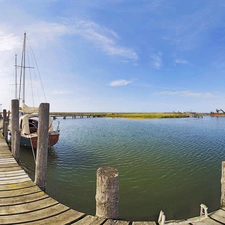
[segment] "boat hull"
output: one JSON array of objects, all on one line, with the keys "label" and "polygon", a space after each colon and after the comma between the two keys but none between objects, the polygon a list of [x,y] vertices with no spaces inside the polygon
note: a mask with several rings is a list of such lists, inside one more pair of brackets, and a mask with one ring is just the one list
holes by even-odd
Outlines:
[{"label": "boat hull", "polygon": [[213,117],[225,117],[225,113],[211,113],[210,115]]},{"label": "boat hull", "polygon": [[[30,147],[37,148],[38,138],[38,136],[36,135],[21,135],[20,141],[20,145],[26,147]],[[59,138],[59,133],[55,132],[54,133],[50,133],[48,139],[48,143],[49,147],[53,146],[58,142]]]}]

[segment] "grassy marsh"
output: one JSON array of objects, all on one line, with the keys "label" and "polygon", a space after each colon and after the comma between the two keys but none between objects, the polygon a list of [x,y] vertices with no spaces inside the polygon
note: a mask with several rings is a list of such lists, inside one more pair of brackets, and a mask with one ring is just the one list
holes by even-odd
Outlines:
[{"label": "grassy marsh", "polygon": [[163,118],[182,118],[189,117],[189,115],[185,113],[108,113],[104,116],[106,117],[121,118],[142,119],[146,119]]}]

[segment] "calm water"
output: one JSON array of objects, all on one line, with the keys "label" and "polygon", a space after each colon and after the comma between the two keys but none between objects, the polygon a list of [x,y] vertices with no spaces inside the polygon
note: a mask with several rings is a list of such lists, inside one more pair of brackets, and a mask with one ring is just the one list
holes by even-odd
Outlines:
[{"label": "calm water", "polygon": [[[207,205],[210,211],[218,209],[220,202],[220,191],[221,163],[225,158],[225,118],[204,117],[200,119],[193,118],[173,119],[131,120],[124,119],[94,118],[73,119],[67,118],[66,120],[60,119],[60,140],[49,152],[47,178],[47,193],[65,205],[87,214],[95,215],[95,200],[96,170],[100,167],[105,165],[117,168],[120,174],[120,198],[119,207],[120,217],[129,220],[157,220],[160,210],[164,210],[168,219],[175,219],[191,217],[199,215],[199,206],[202,202]],[[32,152],[27,149],[21,149],[21,155],[22,165],[32,178],[34,177],[34,163]]]}]

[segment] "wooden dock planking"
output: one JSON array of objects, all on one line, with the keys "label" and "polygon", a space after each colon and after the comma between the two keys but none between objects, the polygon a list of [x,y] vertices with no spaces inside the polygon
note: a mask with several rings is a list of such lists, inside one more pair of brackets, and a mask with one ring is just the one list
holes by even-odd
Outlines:
[{"label": "wooden dock planking", "polygon": [[133,222],[132,225],[156,225],[156,223],[152,221],[135,221],[137,222]]},{"label": "wooden dock planking", "polygon": [[108,219],[108,221],[107,219],[103,225],[128,225],[132,223],[127,221],[122,220],[118,220]]},{"label": "wooden dock planking", "polygon": [[61,204],[57,204],[50,207],[45,208],[41,208],[37,210],[24,213],[15,214],[7,215],[1,215],[0,219],[0,223],[5,223],[5,222],[13,224],[18,223],[24,223],[32,221],[36,221],[41,219],[50,217],[68,211],[69,209],[68,207]]},{"label": "wooden dock planking", "polygon": [[8,206],[0,206],[0,215],[5,215],[14,214],[18,212],[23,213],[29,212],[37,210],[42,209],[53,206],[53,205],[57,205],[58,203],[57,201],[49,197],[47,198],[39,199],[38,201],[28,202],[25,205],[21,204],[12,205]]},{"label": "wooden dock planking", "polygon": [[95,225],[103,224],[106,220],[106,219],[93,216],[88,215],[84,217],[79,220],[79,221],[72,223],[70,224],[80,225],[84,225],[88,224]]},{"label": "wooden dock planking", "polygon": [[33,186],[29,187],[21,189],[8,190],[4,191],[0,191],[0,198],[10,198],[13,197],[11,196],[16,197],[24,195],[28,195],[33,193],[37,193],[41,192],[40,189],[36,186]]},{"label": "wooden dock planking", "polygon": [[0,191],[4,191],[5,189],[5,191],[10,190],[21,189],[23,188],[35,186],[35,184],[30,180],[25,182],[19,183],[10,184],[0,185]]},{"label": "wooden dock planking", "polygon": [[225,209],[223,208],[221,209],[220,209],[210,215],[210,219],[211,218],[216,221],[220,221],[221,223],[225,224]]},{"label": "wooden dock planking", "polygon": [[16,166],[10,167],[0,167],[0,172],[14,171],[21,170],[21,169],[17,164]]},{"label": "wooden dock planking", "polygon": [[205,219],[201,221],[190,223],[187,224],[196,225],[219,225],[224,224],[213,220],[209,218],[208,218],[206,219]]},{"label": "wooden dock planking", "polygon": [[16,171],[11,171],[3,172],[5,171],[1,172],[0,173],[0,178],[8,177],[17,176],[24,175],[28,175],[23,172],[25,171],[18,170]]},{"label": "wooden dock planking", "polygon": [[[75,223],[76,225],[76,221],[78,221],[84,217],[85,215],[85,214],[71,209],[61,213],[57,214],[40,219],[36,221],[30,221],[29,224],[32,225],[40,225],[53,224],[62,225]],[[96,225],[101,225],[100,223]],[[89,224],[91,224],[90,222]]]}]

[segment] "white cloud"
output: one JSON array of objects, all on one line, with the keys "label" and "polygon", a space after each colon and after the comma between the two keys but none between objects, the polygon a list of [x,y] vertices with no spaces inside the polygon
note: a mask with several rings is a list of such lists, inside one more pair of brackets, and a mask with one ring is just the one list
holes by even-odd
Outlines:
[{"label": "white cloud", "polygon": [[64,95],[74,93],[72,91],[64,90],[56,90],[52,91],[52,94],[55,95]]},{"label": "white cloud", "polygon": [[176,95],[186,97],[200,97],[205,98],[218,97],[222,97],[218,94],[208,92],[202,93],[203,92],[199,92],[183,91],[166,91],[162,92],[159,92],[154,94],[163,95],[174,95],[174,96]]},{"label": "white cloud", "polygon": [[19,38],[17,37],[13,34],[3,32],[4,29],[1,25],[0,27],[1,31],[0,32],[0,51],[7,51],[17,48],[22,45],[21,44]]},{"label": "white cloud", "polygon": [[189,64],[189,62],[185,60],[181,59],[175,59],[175,63],[178,64]]},{"label": "white cloud", "polygon": [[122,79],[120,80],[116,80],[111,82],[109,85],[113,87],[119,86],[123,86],[127,85],[133,81],[129,81]]},{"label": "white cloud", "polygon": [[162,54],[163,53],[159,52],[155,54],[152,54],[150,57],[152,61],[153,66],[157,69],[160,69],[162,66]]},{"label": "white cloud", "polygon": [[131,60],[135,60],[139,59],[137,54],[133,49],[122,46],[121,45],[117,43],[119,38],[116,32],[101,26],[92,21],[76,20],[68,21],[67,19],[67,25],[70,30],[71,33],[79,35],[83,37],[87,40],[93,43],[100,48],[108,55],[115,55],[123,57]]}]

